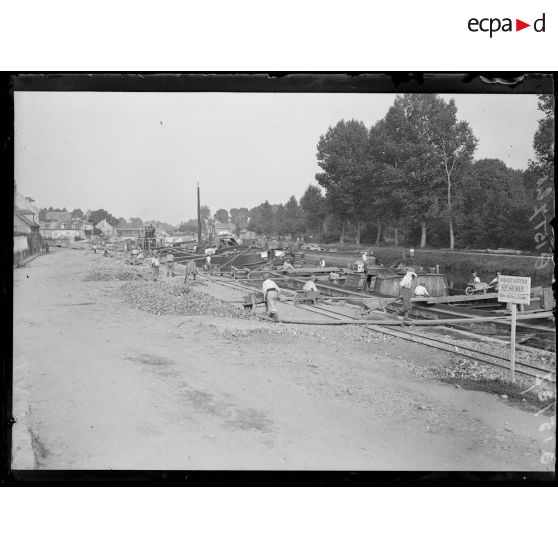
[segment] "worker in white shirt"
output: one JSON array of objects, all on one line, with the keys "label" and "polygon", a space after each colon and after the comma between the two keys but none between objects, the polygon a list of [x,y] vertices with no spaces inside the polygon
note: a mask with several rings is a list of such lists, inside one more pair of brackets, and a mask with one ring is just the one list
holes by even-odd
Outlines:
[{"label": "worker in white shirt", "polygon": [[315,282],[317,277],[313,274],[307,282],[303,286],[303,291],[307,300],[310,300],[314,305],[319,295],[319,291],[317,287]]},{"label": "worker in white shirt", "polygon": [[417,277],[416,274],[412,268],[408,268],[406,273],[403,278],[399,283],[400,289],[400,296],[404,306],[404,310],[403,317],[405,317],[410,310],[412,306],[411,299],[411,294],[413,291],[413,284]]},{"label": "worker in white shirt", "polygon": [[316,275],[311,275],[310,279],[304,284],[303,289],[304,292],[308,292],[312,291],[319,292],[315,283],[316,279]]},{"label": "worker in white shirt", "polygon": [[337,272],[331,272],[329,275],[329,280],[335,284],[338,284],[338,282],[340,278],[340,274]]},{"label": "worker in white shirt", "polygon": [[472,275],[471,283],[478,284],[476,283],[481,283],[481,281],[476,272],[474,271],[472,274]]},{"label": "worker in white shirt", "polygon": [[139,250],[136,248],[134,248],[130,253],[132,257],[132,262],[131,260],[132,265],[138,264],[137,259],[139,255]]},{"label": "worker in white shirt", "polygon": [[424,284],[425,283],[421,283],[415,288],[414,292],[414,296],[421,297],[429,297],[429,294]]},{"label": "worker in white shirt", "polygon": [[270,274],[266,272],[263,276],[264,280],[262,285],[262,289],[264,300],[266,304],[266,308],[271,318],[275,321],[279,321],[279,319],[276,308],[275,304],[277,300],[279,292],[279,288],[275,282],[270,279]]},{"label": "worker in white shirt", "polygon": [[324,258],[322,258],[319,263],[319,267],[321,268],[325,268],[326,267],[326,263]]},{"label": "worker in white shirt", "polygon": [[294,269],[292,265],[289,260],[285,260],[285,261],[282,267],[283,271],[293,270]]},{"label": "worker in white shirt", "polygon": [[498,292],[499,288],[499,282],[501,274],[498,270],[497,275],[489,284],[489,287],[493,287],[496,292]]},{"label": "worker in white shirt", "polygon": [[362,255],[362,259],[363,263],[366,263],[368,261],[368,257],[367,252],[364,252]]},{"label": "worker in white shirt", "polygon": [[139,250],[138,256],[137,257],[137,261],[138,265],[142,265],[143,264],[144,256],[145,258],[144,254],[142,250]]},{"label": "worker in white shirt", "polygon": [[211,256],[212,255],[208,254],[205,259],[205,262],[203,267],[206,272],[210,272],[209,271],[211,267]]},{"label": "worker in white shirt", "polygon": [[157,280],[159,273],[160,262],[157,256],[157,252],[154,252],[154,253],[151,260],[151,265],[152,271],[153,281],[157,281]]}]

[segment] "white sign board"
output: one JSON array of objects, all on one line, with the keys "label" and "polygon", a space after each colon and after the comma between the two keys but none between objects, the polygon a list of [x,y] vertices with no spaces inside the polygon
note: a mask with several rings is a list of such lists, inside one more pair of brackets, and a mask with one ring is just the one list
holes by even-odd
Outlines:
[{"label": "white sign board", "polygon": [[526,277],[510,276],[500,275],[498,286],[498,302],[512,303],[526,305],[530,305],[531,277]]}]

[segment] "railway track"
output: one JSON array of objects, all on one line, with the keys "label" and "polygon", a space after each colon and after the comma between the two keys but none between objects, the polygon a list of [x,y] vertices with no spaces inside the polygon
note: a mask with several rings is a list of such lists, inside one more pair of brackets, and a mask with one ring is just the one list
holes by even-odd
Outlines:
[{"label": "railway track", "polygon": [[[433,336],[415,331],[411,332],[403,331],[397,327],[389,326],[367,325],[355,323],[355,325],[380,333],[388,335],[469,358],[504,369],[509,370],[510,366],[510,359],[468,347],[456,341],[442,340]],[[516,360],[515,371],[519,374],[556,383],[556,371]],[[310,306],[302,305],[298,307],[309,312],[336,320],[355,320],[355,318],[344,313],[320,306]],[[246,292],[259,292],[259,289],[241,282],[235,283],[226,280],[218,279],[217,281],[239,291]]]}]

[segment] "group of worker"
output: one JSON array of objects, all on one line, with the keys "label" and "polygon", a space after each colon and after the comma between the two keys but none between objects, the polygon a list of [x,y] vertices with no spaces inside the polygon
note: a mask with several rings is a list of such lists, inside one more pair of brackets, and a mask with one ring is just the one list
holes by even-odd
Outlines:
[{"label": "group of worker", "polygon": [[[495,277],[488,283],[488,287],[493,289],[497,292],[498,292],[501,273],[498,270],[496,277]],[[476,271],[472,271],[472,279],[470,280],[470,284],[476,285],[481,283],[481,280],[478,275]]]},{"label": "group of worker", "polygon": [[[156,250],[151,257],[150,263],[152,274],[153,281],[157,281],[159,274],[161,263]],[[166,277],[172,276],[173,277],[175,276],[175,272],[174,265],[175,267],[174,256],[172,253],[168,253],[165,258],[166,273]],[[139,255],[142,255],[141,251],[139,251]],[[132,255],[134,252],[132,250]]]}]

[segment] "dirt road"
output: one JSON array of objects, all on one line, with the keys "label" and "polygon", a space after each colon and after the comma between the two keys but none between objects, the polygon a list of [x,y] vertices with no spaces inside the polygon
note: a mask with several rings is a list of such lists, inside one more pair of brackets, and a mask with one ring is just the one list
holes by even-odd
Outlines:
[{"label": "dirt road", "polygon": [[[14,405],[15,417],[13,468],[70,469],[273,469],[354,470],[551,470],[539,461],[547,434],[538,430],[544,418],[507,404],[496,395],[459,389],[420,375],[428,366],[443,366],[447,355],[368,332],[359,339],[346,333],[346,328],[315,328],[209,316],[158,316],[128,305],[118,295],[119,281],[84,281],[84,277],[102,256],[64,248],[14,271]],[[238,299],[240,294],[215,286],[226,300]]]}]

